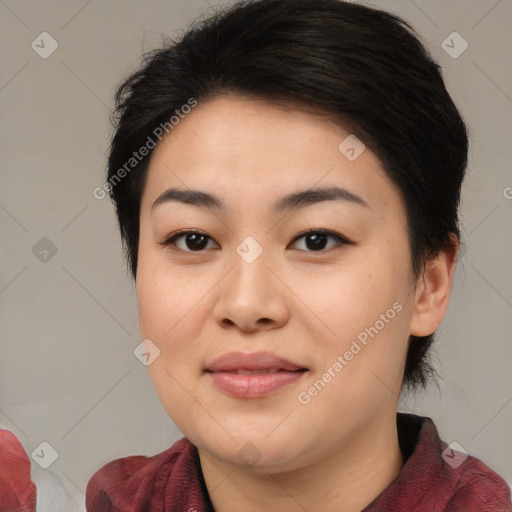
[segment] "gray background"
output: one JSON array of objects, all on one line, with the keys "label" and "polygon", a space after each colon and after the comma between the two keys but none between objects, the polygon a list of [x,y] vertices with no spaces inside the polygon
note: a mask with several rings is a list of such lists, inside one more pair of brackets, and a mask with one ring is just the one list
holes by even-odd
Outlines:
[{"label": "gray background", "polygon": [[[140,54],[161,44],[161,33],[175,37],[199,14],[214,8],[215,3],[201,0],[155,0],[151,2],[82,0],[0,0],[0,114],[1,168],[0,207],[0,307],[1,333],[0,380],[0,426],[16,433],[29,455],[35,450],[42,460],[40,442],[47,441],[59,455],[46,471],[32,460],[32,476],[39,488],[39,510],[60,510],[57,501],[70,500],[63,510],[83,510],[85,485],[92,473],[109,460],[132,454],[153,455],[182,436],[161,408],[144,366],[132,354],[139,342],[135,289],[126,273],[112,205],[106,200],[96,200],[91,191],[102,183],[110,127],[108,118],[116,83],[138,67]],[[399,14],[413,25],[443,68],[447,86],[471,131],[470,165],[463,191],[461,218],[466,246],[457,271],[450,308],[440,331],[435,361],[442,374],[439,391],[435,386],[415,398],[403,399],[399,409],[433,417],[444,441],[455,441],[512,483],[512,382],[509,370],[512,359],[511,327],[512,309],[512,199],[511,146],[512,116],[512,78],[510,60],[512,45],[512,0],[382,0],[370,4]],[[56,51],[44,60],[30,45],[45,30],[59,43]],[[441,44],[455,30],[470,44],[458,58],[451,57]],[[58,251],[53,256],[49,245],[48,238]],[[460,40],[450,44],[460,50]]]}]

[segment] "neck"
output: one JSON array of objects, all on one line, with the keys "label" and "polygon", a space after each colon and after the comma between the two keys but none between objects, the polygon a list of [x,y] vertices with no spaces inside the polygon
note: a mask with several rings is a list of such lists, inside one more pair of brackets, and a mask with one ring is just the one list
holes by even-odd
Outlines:
[{"label": "neck", "polygon": [[359,512],[369,504],[400,474],[404,461],[399,447],[396,425],[396,416],[391,421],[362,429],[348,440],[344,438],[342,446],[334,446],[328,455],[302,468],[280,473],[257,473],[223,464],[203,451],[199,450],[201,466],[212,504],[216,512],[237,512],[241,510],[248,512],[293,512],[306,510],[310,512]]}]

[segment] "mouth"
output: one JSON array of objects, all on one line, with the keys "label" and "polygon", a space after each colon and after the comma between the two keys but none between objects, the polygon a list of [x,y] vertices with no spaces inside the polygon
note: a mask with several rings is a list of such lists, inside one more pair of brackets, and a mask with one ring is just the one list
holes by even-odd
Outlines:
[{"label": "mouth", "polygon": [[230,370],[224,370],[220,372],[213,372],[207,369],[206,372],[211,373],[221,373],[243,375],[249,375],[270,374],[274,374],[280,372],[304,372],[308,369],[303,368],[296,370],[289,370],[276,368],[272,369],[268,369],[248,370],[244,369]]},{"label": "mouth", "polygon": [[295,363],[273,353],[269,352],[257,352],[253,353],[235,352],[229,352],[213,360],[204,370],[208,372],[232,372],[247,371],[252,372],[275,373],[281,371],[293,371],[308,370],[303,366]]},{"label": "mouth", "polygon": [[295,384],[308,372],[308,368],[299,365],[269,352],[260,352],[251,354],[239,352],[231,352],[216,359],[206,367],[205,373],[218,390],[237,398],[262,398],[283,387]]}]

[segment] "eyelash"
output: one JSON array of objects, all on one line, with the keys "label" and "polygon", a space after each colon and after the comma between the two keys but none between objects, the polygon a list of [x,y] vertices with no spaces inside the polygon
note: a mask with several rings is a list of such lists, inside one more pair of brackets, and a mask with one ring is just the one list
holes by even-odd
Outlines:
[{"label": "eyelash", "polygon": [[[196,234],[205,235],[208,239],[213,240],[213,239],[203,232],[199,230],[183,230],[174,233],[167,238],[162,242],[157,242],[161,245],[170,250],[179,251],[187,253],[194,253],[198,254],[206,251],[205,250],[195,251],[186,250],[176,247],[175,240],[189,234]],[[315,234],[319,234],[334,238],[338,240],[337,245],[349,245],[354,243],[336,232],[323,229],[309,229],[297,235],[292,241],[293,243],[308,235]],[[317,253],[324,253],[336,246],[323,249],[316,251],[306,250],[302,252]]]}]

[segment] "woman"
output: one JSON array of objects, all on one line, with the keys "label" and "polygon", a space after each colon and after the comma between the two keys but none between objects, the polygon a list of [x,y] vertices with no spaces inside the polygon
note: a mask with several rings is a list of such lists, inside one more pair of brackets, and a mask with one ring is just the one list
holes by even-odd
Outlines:
[{"label": "woman", "polygon": [[185,437],[161,454],[150,457],[134,456],[110,462],[94,474],[86,488],[89,511],[346,511],[511,511],[510,492],[504,480],[479,460],[442,443],[431,418],[396,412],[400,391],[426,385],[432,370],[428,363],[428,350],[447,309],[459,245],[458,208],[468,149],[467,129],[445,87],[440,70],[405,21],[386,12],[338,0],[262,0],[236,4],[189,29],[184,37],[148,55],[144,67],[121,84],[116,96],[118,120],[109,155],[107,183],[95,195],[109,193],[114,202],[129,265],[136,284],[144,358],[162,405]]}]

